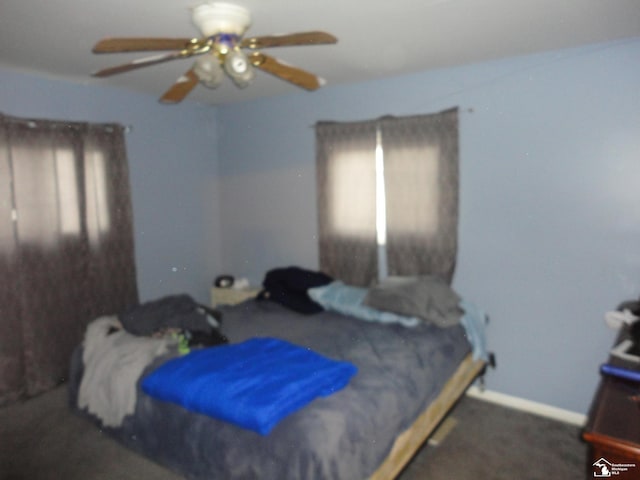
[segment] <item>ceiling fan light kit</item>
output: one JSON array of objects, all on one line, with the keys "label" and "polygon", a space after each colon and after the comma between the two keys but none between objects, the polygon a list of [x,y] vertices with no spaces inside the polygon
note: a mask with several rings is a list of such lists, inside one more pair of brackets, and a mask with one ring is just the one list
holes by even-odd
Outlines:
[{"label": "ceiling fan light kit", "polygon": [[196,59],[193,70],[202,84],[208,88],[217,88],[222,82],[224,78],[224,72],[217,57],[213,54],[207,54]]},{"label": "ceiling fan light kit", "polygon": [[248,60],[246,56],[240,49],[236,48],[225,55],[224,62],[225,70],[239,88],[246,88],[251,82],[255,75],[254,69]]},{"label": "ceiling fan light kit", "polygon": [[319,31],[257,37],[244,39],[243,35],[252,23],[250,13],[246,8],[228,3],[208,2],[192,7],[192,21],[202,32],[204,38],[108,38],[100,41],[94,46],[93,53],[175,50],[168,53],[155,55],[95,72],[94,76],[103,77],[173,60],[198,56],[192,67],[171,86],[160,99],[163,103],[177,103],[183,100],[199,82],[210,88],[217,88],[227,74],[239,88],[246,88],[255,76],[254,67],[307,90],[314,90],[325,84],[323,79],[261,52],[254,51],[247,55],[243,49],[253,50],[281,46],[301,46],[327,44],[333,44],[338,41],[333,35]]}]

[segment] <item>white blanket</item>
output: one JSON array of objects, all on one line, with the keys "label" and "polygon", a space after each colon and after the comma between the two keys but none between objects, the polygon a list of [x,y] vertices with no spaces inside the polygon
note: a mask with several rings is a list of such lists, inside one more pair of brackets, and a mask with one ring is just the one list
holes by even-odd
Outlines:
[{"label": "white blanket", "polygon": [[[85,335],[83,356],[84,372],[80,386],[78,400],[80,408],[87,408],[89,412],[94,414],[102,421],[104,426],[119,427],[126,416],[134,412],[137,398],[136,384],[144,369],[158,356],[168,351],[168,347],[176,342],[173,338],[156,339],[131,335],[124,330],[116,316],[105,316],[95,320],[88,325]],[[109,334],[110,329],[118,330]]]}]

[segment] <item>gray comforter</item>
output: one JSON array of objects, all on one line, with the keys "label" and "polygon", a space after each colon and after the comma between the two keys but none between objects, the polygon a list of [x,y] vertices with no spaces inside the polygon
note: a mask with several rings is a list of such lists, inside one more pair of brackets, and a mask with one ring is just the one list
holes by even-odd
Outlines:
[{"label": "gray comforter", "polygon": [[[363,479],[369,477],[387,455],[395,439],[437,395],[444,384],[470,349],[462,327],[440,328],[426,325],[410,328],[394,325],[379,325],[328,312],[310,316],[300,315],[272,302],[251,300],[234,307],[224,307],[224,332],[233,343],[257,336],[278,337],[312,349],[331,358],[351,361],[359,370],[346,388],[328,397],[316,399],[308,406],[284,419],[267,437],[203,415],[192,413],[178,406],[150,398],[139,389],[135,413],[125,418],[120,428],[105,430],[127,446],[176,471],[191,479],[318,479]],[[72,361],[70,396],[72,407],[77,408],[77,390],[82,374],[82,355],[79,347]],[[165,358],[156,360],[147,372],[161,363]]]}]

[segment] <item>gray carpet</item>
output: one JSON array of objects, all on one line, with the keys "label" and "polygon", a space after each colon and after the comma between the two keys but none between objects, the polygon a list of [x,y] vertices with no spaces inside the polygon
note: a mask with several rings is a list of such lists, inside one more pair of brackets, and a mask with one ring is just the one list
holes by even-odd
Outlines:
[{"label": "gray carpet", "polygon": [[[587,447],[579,438],[579,428],[562,423],[504,408],[466,396],[454,410],[453,415],[459,424],[437,447],[425,446],[400,476],[400,480],[447,480],[510,479],[531,480],[557,478],[565,480],[585,478]],[[65,386],[24,403],[0,409],[0,480],[100,480],[104,479],[133,480],[177,480],[181,477],[122,447],[87,421],[68,411]]]},{"label": "gray carpet", "polygon": [[451,414],[459,423],[437,448],[424,447],[402,474],[401,480],[475,480],[484,479],[499,480],[506,479],[513,480],[586,479],[588,447],[580,438],[581,431],[579,427],[496,405],[481,400],[465,397]]}]

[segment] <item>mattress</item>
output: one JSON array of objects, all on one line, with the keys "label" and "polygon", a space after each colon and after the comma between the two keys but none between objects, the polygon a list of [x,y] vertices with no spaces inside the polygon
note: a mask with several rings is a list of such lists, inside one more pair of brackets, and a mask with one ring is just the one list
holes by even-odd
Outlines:
[{"label": "mattress", "polygon": [[[444,385],[471,349],[462,326],[443,328],[425,324],[411,328],[395,325],[375,324],[332,312],[324,312],[313,315],[301,315],[273,302],[249,300],[235,306],[223,307],[223,331],[233,344],[257,337],[274,337],[308,348],[324,356],[353,363],[359,371],[345,388],[329,396],[319,398],[283,419],[265,436],[148,396],[138,387],[135,413],[126,417],[120,427],[102,429],[126,446],[191,479],[341,479],[350,480],[370,477],[389,453],[397,436],[408,428],[437,396]],[[82,375],[82,348],[78,347],[73,355],[70,380],[70,405],[77,409],[77,394]],[[148,367],[141,379],[168,359],[160,358]],[[100,421],[83,411],[98,425]]]}]

